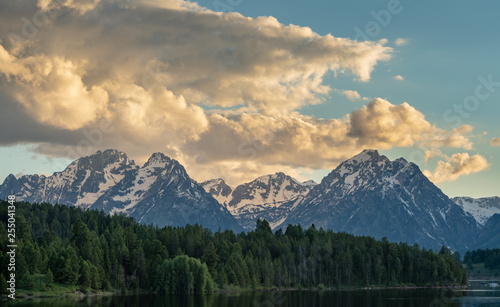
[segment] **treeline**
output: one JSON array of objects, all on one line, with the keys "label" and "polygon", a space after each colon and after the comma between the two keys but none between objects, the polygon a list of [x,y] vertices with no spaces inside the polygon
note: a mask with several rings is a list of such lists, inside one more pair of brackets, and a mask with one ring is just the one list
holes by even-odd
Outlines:
[{"label": "treeline", "polygon": [[[198,225],[159,228],[151,225],[144,225],[122,215],[110,216],[101,211],[84,211],[74,207],[46,204],[31,204],[19,202],[16,206],[16,273],[19,289],[36,290],[50,289],[53,283],[76,286],[83,290],[136,291],[171,293],[202,293],[229,286],[250,288],[267,287],[333,287],[387,285],[432,285],[467,284],[467,276],[462,266],[448,249],[442,248],[439,253],[402,243],[391,243],[384,239],[378,241],[369,237],[358,237],[345,233],[335,233],[312,227],[304,231],[300,225],[290,225],[285,231],[279,230],[273,233],[267,221],[257,221],[256,230],[248,233],[235,234],[231,231],[219,231],[215,233]],[[9,257],[6,253],[7,239],[7,202],[2,202],[0,209],[0,259],[1,264],[0,284],[3,292]]]},{"label": "treeline", "polygon": [[497,249],[485,249],[487,250],[480,249],[472,251],[467,251],[464,256],[464,262],[471,271],[473,269],[472,265],[475,264],[484,263],[485,269],[496,270],[500,269],[500,249],[496,248]]}]

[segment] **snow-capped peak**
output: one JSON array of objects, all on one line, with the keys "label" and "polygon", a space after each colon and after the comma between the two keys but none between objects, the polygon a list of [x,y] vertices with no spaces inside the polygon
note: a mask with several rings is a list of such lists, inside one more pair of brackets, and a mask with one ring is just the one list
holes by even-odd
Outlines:
[{"label": "snow-capped peak", "polygon": [[250,229],[254,227],[257,218],[264,218],[274,225],[288,214],[289,210],[281,207],[284,203],[303,196],[308,193],[315,183],[312,181],[307,185],[300,183],[295,179],[279,171],[278,173],[261,176],[250,182],[238,186],[234,189],[230,188],[222,179],[215,179],[206,181],[201,184],[207,192],[211,194],[216,199],[234,215],[246,229]]},{"label": "snow-capped peak", "polygon": [[123,162],[128,163],[130,162],[126,154],[120,151],[113,149],[106,149],[108,150],[100,151],[100,150],[93,154],[88,157],[83,157],[92,160],[100,159],[107,160],[111,161],[111,163],[118,162]]},{"label": "snow-capped peak", "polygon": [[347,163],[351,162],[358,163],[362,163],[374,159],[372,160],[377,160],[381,157],[377,150],[367,149],[365,149],[360,153],[351,158],[344,162]]},{"label": "snow-capped peak", "polygon": [[218,178],[214,179],[207,180],[201,183],[201,184],[208,192],[211,188],[215,188],[218,186],[223,185],[227,185],[227,183],[221,178]]},{"label": "snow-capped peak", "polygon": [[171,162],[173,160],[171,159],[163,154],[164,153],[157,152],[152,155],[145,164],[144,167],[154,167],[165,168],[167,164]]},{"label": "snow-capped peak", "polygon": [[317,183],[313,180],[308,180],[306,181],[305,181],[301,183],[303,186],[307,186],[312,187],[317,185]]}]

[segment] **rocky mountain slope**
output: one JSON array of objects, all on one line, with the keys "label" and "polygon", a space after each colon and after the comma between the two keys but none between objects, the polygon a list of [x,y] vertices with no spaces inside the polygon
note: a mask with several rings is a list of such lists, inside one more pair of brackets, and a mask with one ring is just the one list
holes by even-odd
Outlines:
[{"label": "rocky mountain slope", "polygon": [[160,153],[154,153],[143,166],[138,166],[123,153],[115,150],[108,150],[75,160],[64,170],[50,176],[36,175],[27,175],[17,178],[10,174],[0,186],[0,198],[5,198],[10,194],[16,194],[19,201],[56,203],[88,209],[98,209],[113,214],[122,213],[147,224],[180,226],[197,223],[211,229],[252,230],[258,218],[268,220],[273,229],[284,228],[290,224],[301,224],[305,229],[313,224],[317,227],[378,238],[387,237],[389,241],[415,243],[428,248],[438,249],[444,245],[460,251],[477,246],[488,246],[497,242],[495,231],[500,220],[494,213],[500,213],[499,198],[478,199],[456,198],[452,201],[438,188],[425,177],[417,166],[401,158],[391,161],[374,150],[366,150],[352,158],[343,162],[318,184],[310,181],[301,183],[283,173],[263,176],[234,188],[225,183],[222,179],[209,180],[199,184],[190,178],[180,163]]},{"label": "rocky mountain slope", "polygon": [[495,214],[490,217],[481,230],[476,240],[474,240],[474,244],[473,249],[482,248],[480,249],[493,248],[500,248],[500,214]]},{"label": "rocky mountain slope", "polygon": [[327,228],[336,231],[343,231],[359,235],[368,235],[377,238],[387,237],[390,241],[414,243],[430,248],[438,249],[443,245],[462,250],[471,246],[471,242],[477,235],[478,231],[476,222],[470,214],[466,213],[423,175],[418,166],[402,158],[392,161],[381,155],[375,150],[367,150],[342,163],[327,176],[304,197],[291,205],[291,213],[281,226],[300,223],[305,228],[313,224],[317,227]]},{"label": "rocky mountain slope", "polygon": [[266,219],[270,224],[273,229],[283,221],[289,215],[290,209],[287,205],[283,206],[291,201],[308,193],[311,188],[315,185],[314,181],[309,181],[304,183],[300,183],[291,177],[281,172],[275,174],[262,176],[248,183],[240,185],[233,189],[225,183],[223,179],[215,179],[206,181],[200,184],[237,218],[240,223],[246,230],[254,229],[257,219]]},{"label": "rocky mountain slope", "polygon": [[17,195],[19,201],[56,203],[93,209],[101,209],[108,213],[121,213],[133,217],[138,221],[147,224],[181,226],[198,223],[213,230],[224,229],[242,230],[238,223],[228,210],[223,207],[208,193],[199,185],[189,177],[182,165],[160,153],[154,153],[142,167],[137,166],[133,161],[129,160],[125,154],[115,150],[106,150],[87,157],[80,158],[69,165],[64,171],[55,173],[51,176],[27,175],[20,178],[10,175],[0,187],[0,197],[3,198],[12,193]]},{"label": "rocky mountain slope", "polygon": [[451,199],[458,205],[466,212],[470,213],[476,220],[480,225],[484,226],[489,219],[495,214],[500,214],[500,197],[473,198],[469,197],[456,197]]}]

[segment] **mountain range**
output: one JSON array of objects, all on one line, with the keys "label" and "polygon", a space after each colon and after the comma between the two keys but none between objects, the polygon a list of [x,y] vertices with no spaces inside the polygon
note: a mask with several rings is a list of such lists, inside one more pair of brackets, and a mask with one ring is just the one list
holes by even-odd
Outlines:
[{"label": "mountain range", "polygon": [[272,229],[274,229],[283,222],[290,210],[291,201],[304,196],[317,184],[313,181],[309,181],[301,183],[280,171],[279,173],[259,177],[251,182],[240,185],[233,189],[222,178],[202,182],[201,185],[223,206],[231,212],[239,222],[246,230],[250,230],[254,228],[257,219],[266,219],[269,223]]},{"label": "mountain range", "polygon": [[124,154],[115,150],[106,150],[77,160],[72,163],[62,172],[57,172],[50,176],[27,175],[17,178],[10,174],[0,187],[0,198],[6,198],[10,193],[17,194],[17,200],[38,203],[43,202],[81,207],[85,209],[99,209],[111,214],[120,213],[133,217],[140,222],[148,224],[152,223],[159,226],[181,226],[198,223],[214,231],[227,228],[237,231],[242,229],[229,211],[223,207],[208,193],[204,189],[188,176],[184,168],[178,161],[171,159],[160,153],[153,154],[143,166],[139,167]]},{"label": "mountain range", "polygon": [[373,150],[366,150],[342,163],[330,173],[318,184],[312,181],[300,182],[283,173],[262,176],[252,181],[233,188],[221,178],[198,183],[190,178],[183,166],[179,162],[160,153],[153,154],[143,166],[138,166],[123,153],[116,150],[105,150],[72,162],[66,169],[49,176],[40,175],[8,176],[0,187],[0,199],[15,193],[19,201],[56,203],[88,209],[99,209],[111,214],[121,213],[133,217],[139,222],[161,226],[180,226],[198,223],[214,231],[221,229],[230,229],[237,232],[254,228],[257,219],[267,219],[272,229],[285,228],[290,224],[300,224],[306,228],[312,226],[361,235],[368,235],[379,239],[385,237],[391,241],[402,241],[438,250],[443,245],[459,251],[479,247],[498,247],[500,239],[493,231],[500,230],[500,197],[475,199],[465,197],[449,198],[422,174],[418,166],[401,158],[393,161]]}]

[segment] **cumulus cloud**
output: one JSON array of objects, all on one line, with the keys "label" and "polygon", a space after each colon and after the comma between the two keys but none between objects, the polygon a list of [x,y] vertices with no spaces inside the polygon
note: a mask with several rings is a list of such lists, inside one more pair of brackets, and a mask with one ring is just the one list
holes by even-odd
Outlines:
[{"label": "cumulus cloud", "polygon": [[[181,161],[195,178],[216,177],[217,170],[227,170],[237,183],[268,172],[286,171],[293,175],[300,171],[333,167],[365,148],[419,147],[426,148],[451,147],[469,149],[473,146],[467,135],[472,129],[466,126],[452,131],[440,129],[428,122],[422,113],[406,103],[395,105],[383,99],[375,99],[362,108],[340,118],[324,119],[302,115],[297,110],[307,105],[320,103],[334,90],[322,82],[328,72],[354,75],[358,81],[368,81],[376,64],[391,59],[392,48],[385,46],[387,41],[363,42],[314,33],[310,28],[282,24],[273,17],[248,18],[236,13],[218,13],[183,0],[133,0],[120,2],[112,0],[21,0],[0,2],[0,98],[7,113],[0,114],[2,125],[9,125],[9,129],[0,129],[0,145],[23,142],[36,144],[35,151],[48,156],[76,157],[90,154],[97,149],[115,148],[124,151],[141,164],[152,152],[161,151]],[[349,99],[362,99],[355,90],[341,92]]]},{"label": "cumulus cloud", "polygon": [[400,75],[396,75],[394,78],[395,80],[402,81],[404,80],[404,77]]},{"label": "cumulus cloud", "polygon": [[[285,26],[272,17],[247,18],[237,13],[216,13],[181,0],[159,1],[129,1],[121,3],[109,0],[95,1],[39,1],[37,6],[31,1],[19,1],[27,7],[17,19],[47,11],[44,27],[37,27],[34,18],[23,23],[15,22],[8,24],[0,33],[3,49],[7,49],[8,61],[26,67],[28,61],[41,61],[38,71],[30,71],[35,79],[54,72],[55,77],[71,79],[60,85],[49,83],[36,94],[40,103],[52,99],[51,93],[65,93],[59,88],[66,85],[72,90],[79,86],[81,94],[88,94],[90,101],[81,101],[82,109],[89,105],[87,120],[91,120],[90,113],[100,116],[111,108],[115,101],[106,99],[106,85],[121,86],[132,84],[148,89],[158,86],[165,87],[175,95],[184,97],[190,104],[206,104],[228,108],[244,104],[256,110],[270,114],[285,113],[307,104],[321,103],[321,96],[332,90],[322,83],[324,75],[329,71],[354,73],[361,81],[368,81],[376,63],[390,58],[391,48],[383,46],[383,42],[359,42],[330,35],[320,36],[308,28],[291,25]],[[63,127],[76,128],[86,123],[85,118],[75,123],[70,116],[65,124],[58,120],[47,121],[47,116],[38,116],[36,120]],[[27,41],[12,39],[10,32],[22,38],[23,30],[34,28],[33,33]],[[4,15],[16,11],[11,3],[3,3],[0,8]],[[20,85],[18,78],[10,78],[12,86],[29,86],[26,80]],[[40,104],[31,100],[24,103],[32,108]],[[56,106],[65,109],[64,102],[60,101]]]},{"label": "cumulus cloud", "polygon": [[349,135],[359,140],[357,141],[371,148],[389,148],[393,146],[410,147],[418,143],[421,147],[431,148],[450,147],[472,149],[472,142],[464,135],[471,131],[472,127],[468,126],[463,126],[450,132],[436,127],[427,121],[424,115],[406,102],[400,105],[394,105],[383,99],[377,98],[370,103],[362,108],[361,110],[352,112],[350,119]]},{"label": "cumulus cloud", "polygon": [[493,146],[500,146],[500,138],[494,138],[490,141],[490,145]]},{"label": "cumulus cloud", "polygon": [[46,12],[63,8],[67,8],[77,12],[80,14],[83,14],[94,9],[100,2],[100,0],[38,0],[37,5],[42,12]]},{"label": "cumulus cloud", "polygon": [[353,90],[345,90],[341,91],[337,90],[338,93],[344,96],[351,101],[361,100],[361,96],[357,91]]},{"label": "cumulus cloud", "polygon": [[388,60],[392,49],[384,46],[384,42],[359,42],[330,35],[320,36],[307,27],[280,24],[274,17],[247,18],[237,13],[217,13],[201,7],[194,3],[180,0],[135,0],[119,2],[111,0],[88,0],[82,1],[64,0],[0,1],[0,93],[19,120],[29,116],[43,138],[37,139],[36,133],[27,133],[22,129],[14,129],[9,136],[0,134],[0,145],[20,142],[49,141],[52,131],[75,131],[75,137],[58,138],[58,143],[68,143],[73,146],[81,137],[81,131],[94,129],[102,119],[112,122],[120,132],[113,136],[116,140],[159,141],[168,146],[179,146],[187,140],[195,139],[207,129],[209,121],[202,107],[237,109],[271,115],[285,115],[305,105],[321,103],[332,88],[323,84],[323,77],[329,71],[354,74],[361,81],[369,80],[371,71],[378,62]]},{"label": "cumulus cloud", "polygon": [[408,39],[401,38],[397,38],[395,41],[395,45],[398,46],[403,46],[408,44],[409,43]]},{"label": "cumulus cloud", "polygon": [[[394,105],[383,99],[376,99],[361,108],[340,118],[328,119],[321,119],[296,112],[286,116],[272,116],[260,113],[224,114],[215,113],[206,116],[207,124],[193,129],[202,131],[195,137],[187,138],[188,132],[177,136],[176,130],[155,129],[145,126],[144,122],[154,123],[154,115],[133,113],[125,107],[122,113],[123,121],[112,121],[112,128],[105,131],[79,129],[75,134],[90,135],[83,143],[74,145],[46,143],[38,144],[35,151],[49,156],[72,155],[76,157],[90,154],[96,149],[115,148],[124,151],[135,159],[137,163],[143,163],[151,152],[161,151],[183,163],[191,175],[198,180],[220,177],[235,185],[253,179],[259,175],[281,171],[285,171],[293,175],[299,171],[311,171],[317,169],[332,169],[341,162],[366,148],[389,149],[395,147],[417,147],[430,150],[443,147],[470,148],[471,144],[467,134],[471,132],[471,127],[466,126],[450,131],[440,129],[426,121],[422,113],[407,104]],[[132,120],[127,117],[135,114],[139,119],[135,127],[143,132],[139,134],[127,130],[127,124]],[[197,114],[195,110],[178,107],[180,116],[186,112]],[[96,146],[81,146],[89,140],[97,139]]]},{"label": "cumulus cloud", "polygon": [[406,103],[394,105],[384,99],[376,99],[367,105],[341,118],[333,119],[321,119],[296,113],[286,116],[277,117],[257,113],[225,116],[220,114],[212,114],[209,119],[211,127],[200,136],[199,140],[186,144],[181,151],[190,157],[196,157],[196,163],[207,165],[222,165],[226,162],[233,167],[249,169],[261,166],[277,171],[284,167],[300,167],[304,169],[331,169],[339,163],[366,148],[389,149],[395,147],[410,147],[415,146],[425,149],[448,147],[469,148],[472,144],[467,135],[472,129],[467,126],[451,131],[440,129],[428,122],[423,114]]},{"label": "cumulus cloud", "polygon": [[19,59],[8,53],[0,44],[0,74],[4,75],[7,81],[16,85],[9,89],[12,95],[26,110],[31,116],[41,122],[68,129],[77,129],[94,121],[99,113],[103,112],[108,100],[108,93],[99,86],[94,86],[89,89],[83,84],[77,64],[59,57],[49,58],[45,56],[32,56]]},{"label": "cumulus cloud", "polygon": [[424,174],[432,181],[436,183],[447,181],[456,181],[459,177],[479,172],[488,169],[490,165],[484,157],[478,154],[471,156],[467,153],[457,153],[449,157],[445,156],[446,160],[444,161],[438,161],[438,164],[433,173],[428,170],[424,170]]}]

